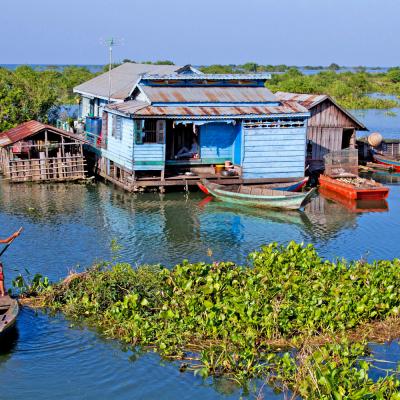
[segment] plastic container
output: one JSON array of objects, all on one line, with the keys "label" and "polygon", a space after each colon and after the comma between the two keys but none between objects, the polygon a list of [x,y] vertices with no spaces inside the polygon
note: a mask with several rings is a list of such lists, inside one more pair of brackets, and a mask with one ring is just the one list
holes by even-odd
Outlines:
[{"label": "plastic container", "polygon": [[225,166],[223,165],[215,165],[214,168],[214,170],[216,174],[220,174],[225,168]]}]

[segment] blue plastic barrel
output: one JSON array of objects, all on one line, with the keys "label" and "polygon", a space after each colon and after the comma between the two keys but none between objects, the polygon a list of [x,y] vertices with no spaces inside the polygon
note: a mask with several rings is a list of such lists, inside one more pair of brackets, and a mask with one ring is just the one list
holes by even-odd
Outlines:
[{"label": "blue plastic barrel", "polygon": [[93,118],[88,116],[86,117],[85,126],[85,131],[91,133],[92,133],[92,122]]},{"label": "blue plastic barrel", "polygon": [[92,132],[93,134],[98,136],[101,134],[102,124],[102,119],[98,117],[96,117],[92,119]]}]

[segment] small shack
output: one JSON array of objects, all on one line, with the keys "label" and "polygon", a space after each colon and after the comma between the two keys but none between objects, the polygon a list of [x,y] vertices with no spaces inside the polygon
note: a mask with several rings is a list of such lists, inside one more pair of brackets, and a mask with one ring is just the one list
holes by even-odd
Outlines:
[{"label": "small shack", "polygon": [[85,178],[85,161],[83,153],[83,145],[85,142],[82,138],[74,134],[37,121],[32,120],[21,124],[16,127],[0,133],[0,171],[11,183],[31,181],[35,182],[48,181],[66,181],[77,180]]},{"label": "small shack", "polygon": [[356,131],[367,131],[368,129],[350,113],[329,96],[325,95],[302,94],[282,92],[278,92],[274,94],[280,101],[295,102],[300,104],[309,110],[311,114],[307,126],[307,163],[311,169],[316,169],[323,168],[323,163],[324,155],[332,151],[336,151],[348,148],[356,148]]}]

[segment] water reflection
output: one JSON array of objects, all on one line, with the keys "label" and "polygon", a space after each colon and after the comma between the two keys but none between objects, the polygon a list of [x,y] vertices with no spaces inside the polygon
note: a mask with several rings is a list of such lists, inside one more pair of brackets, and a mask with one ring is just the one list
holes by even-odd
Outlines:
[{"label": "water reflection", "polygon": [[19,335],[18,329],[15,325],[7,332],[0,337],[0,365],[4,362],[8,360],[8,359],[15,350],[18,341]]},{"label": "water reflection", "polygon": [[373,200],[361,200],[349,199],[344,197],[338,193],[325,188],[319,188],[320,198],[322,198],[330,200],[345,207],[345,208],[351,212],[359,213],[366,212],[387,212],[389,209],[388,203],[385,199]]}]

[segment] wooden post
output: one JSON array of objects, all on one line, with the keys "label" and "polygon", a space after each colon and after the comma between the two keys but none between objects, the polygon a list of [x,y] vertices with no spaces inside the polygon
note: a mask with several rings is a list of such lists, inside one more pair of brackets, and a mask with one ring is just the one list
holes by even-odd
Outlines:
[{"label": "wooden post", "polygon": [[48,152],[48,132],[46,128],[45,133],[45,168],[46,172],[45,175],[45,179],[49,178],[48,177],[49,169]]},{"label": "wooden post", "polygon": [[40,152],[39,154],[40,160],[40,178],[41,180],[45,180],[46,178],[46,157],[44,152]]}]

